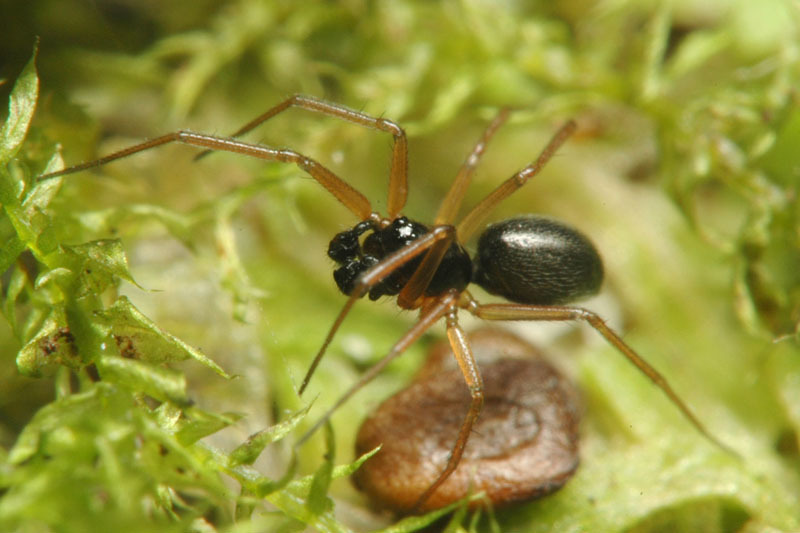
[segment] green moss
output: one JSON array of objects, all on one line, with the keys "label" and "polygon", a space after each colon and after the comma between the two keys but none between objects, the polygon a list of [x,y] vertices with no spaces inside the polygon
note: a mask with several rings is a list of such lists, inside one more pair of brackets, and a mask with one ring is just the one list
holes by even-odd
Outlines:
[{"label": "green moss", "polygon": [[[365,530],[388,526],[343,479],[352,469],[352,441],[359,422],[372,405],[408,381],[430,341],[442,335],[437,328],[332,417],[333,438],[320,435],[293,451],[297,439],[369,363],[378,359],[414,320],[389,303],[358,302],[311,383],[312,411],[295,391],[343,301],[331,282],[325,250],[331,234],[353,223],[352,216],[300,170],[219,154],[193,163],[191,148],[166,147],[89,172],[36,184],[35,176],[66,161],[69,165],[180,127],[216,133],[229,132],[291,93],[305,92],[398,121],[410,136],[410,194],[407,214],[428,222],[462,160],[498,107],[518,108],[511,122],[494,138],[466,200],[469,205],[531,159],[562,120],[574,116],[581,127],[539,178],[498,208],[493,218],[520,212],[542,212],[563,218],[592,236],[603,253],[608,277],[603,298],[589,303],[665,376],[715,435],[739,452],[737,459],[705,442],[649,382],[595,335],[555,335],[544,348],[576,377],[586,403],[580,472],[562,491],[543,500],[478,518],[455,514],[449,528],[514,531],[729,531],[744,528],[789,531],[800,528],[798,458],[800,354],[796,329],[800,312],[798,170],[793,158],[800,134],[795,91],[800,78],[797,13],[786,2],[507,4],[474,0],[311,3],[255,1],[171,3],[169,9],[135,4],[86,11],[81,3],[40,0],[34,9],[17,2],[17,27],[0,37],[7,52],[3,75],[18,82],[0,86],[11,99],[0,146],[0,267],[4,273],[0,413],[0,528],[5,531],[160,530]],[[293,110],[262,127],[250,138],[304,152],[329,166],[384,210],[389,136]],[[423,528],[434,516],[399,521],[392,532]],[[37,72],[29,58],[34,34],[41,35]]]}]

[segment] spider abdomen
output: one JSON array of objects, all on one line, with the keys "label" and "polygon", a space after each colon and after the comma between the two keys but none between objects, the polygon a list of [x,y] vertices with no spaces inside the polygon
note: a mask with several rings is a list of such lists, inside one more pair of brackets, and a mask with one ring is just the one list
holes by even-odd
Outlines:
[{"label": "spider abdomen", "polygon": [[477,253],[474,259],[475,271],[472,280],[489,292],[517,303],[537,305],[558,305],[568,303],[593,294],[599,290],[603,276],[603,267],[599,254],[588,238],[573,228],[548,218],[533,216],[524,216],[503,221],[489,226],[479,239]]}]

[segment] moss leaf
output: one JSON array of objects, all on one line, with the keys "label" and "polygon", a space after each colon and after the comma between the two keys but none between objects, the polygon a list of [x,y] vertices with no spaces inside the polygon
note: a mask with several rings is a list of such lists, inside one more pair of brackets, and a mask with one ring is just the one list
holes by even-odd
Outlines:
[{"label": "moss leaf", "polygon": [[[22,71],[15,84],[10,97],[8,116],[0,132],[0,167],[4,167],[16,153],[25,137],[36,107],[38,95],[38,78],[35,65],[38,42],[34,49],[34,53]],[[6,204],[14,197],[19,196],[3,185],[0,189],[0,202]]]},{"label": "moss leaf", "polygon": [[243,464],[252,464],[258,457],[266,446],[271,443],[281,439],[297,426],[300,421],[306,416],[312,404],[310,404],[294,414],[288,419],[267,429],[258,432],[250,436],[246,442],[236,448],[230,455],[230,465],[234,467]]}]

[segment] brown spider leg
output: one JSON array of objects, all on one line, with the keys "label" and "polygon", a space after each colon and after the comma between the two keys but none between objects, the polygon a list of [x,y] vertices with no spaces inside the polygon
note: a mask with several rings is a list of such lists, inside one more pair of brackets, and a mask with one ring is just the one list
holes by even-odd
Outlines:
[{"label": "brown spider leg", "polygon": [[445,254],[456,237],[455,232],[455,228],[451,226],[445,226],[451,228],[448,237],[438,241],[432,245],[415,271],[398,295],[397,302],[398,306],[404,309],[415,309],[419,306],[424,293],[440,265]]},{"label": "brown spider leg", "polygon": [[466,158],[443,200],[434,221],[434,225],[451,224],[457,215],[467,190],[471,181],[472,175],[484,152],[488,143],[497,130],[505,123],[510,114],[510,109],[504,107],[488,126],[468,157]]},{"label": "brown spider leg", "polygon": [[453,226],[439,226],[433,228],[430,232],[426,233],[410,244],[391,254],[372,267],[361,275],[349,297],[330,329],[319,351],[313,360],[299,388],[298,394],[302,395],[310,379],[326,351],[335,334],[356,301],[367,293],[371,288],[404,264],[426,251],[439,241],[444,240],[452,242],[454,230]]},{"label": "brown spider leg", "polygon": [[412,344],[417,340],[444,315],[454,308],[459,295],[456,291],[450,291],[436,298],[431,305],[425,308],[418,321],[400,339],[385,356],[363,374],[358,381],[351,386],[297,442],[298,447],[303,443],[328,420],[333,413],[359,390],[373,379],[394,359],[400,355]]},{"label": "brown spider leg", "polygon": [[[248,132],[275,116],[291,107],[297,107],[347,121],[359,125],[376,130],[390,133],[394,136],[394,140],[387,206],[389,219],[394,219],[404,206],[406,201],[408,189],[407,184],[407,159],[408,145],[406,135],[403,129],[394,122],[387,119],[373,117],[368,115],[340,105],[331,103],[306,95],[295,95],[271,108],[242,127],[230,136],[235,138]],[[204,151],[197,155],[195,159],[200,159],[210,152]]]},{"label": "brown spider leg", "polygon": [[460,305],[479,318],[490,320],[566,321],[571,320],[581,320],[589,324],[643,373],[663,392],[682,413],[687,420],[707,439],[722,449],[736,456],[738,454],[711,434],[672,388],[664,377],[623,341],[621,337],[605,324],[602,318],[590,311],[582,308],[572,307],[523,305],[513,304],[479,304],[470,298]]},{"label": "brown spider leg", "polygon": [[[449,224],[457,215],[474,171],[484,152],[489,141],[497,130],[505,123],[509,116],[511,109],[503,108],[489,125],[464,162],[441,204],[434,222],[435,226]],[[406,309],[414,308],[417,302],[422,296],[436,272],[451,242],[439,241],[428,253],[398,296],[397,302],[400,307]]]},{"label": "brown spider leg", "polygon": [[457,311],[454,307],[446,313],[448,339],[458,364],[468,386],[471,397],[470,407],[463,421],[456,440],[450,453],[446,466],[433,483],[418,497],[413,509],[419,509],[428,499],[447,479],[456,469],[462,457],[473,427],[481,411],[484,402],[482,378],[465,333],[458,323],[457,316]]},{"label": "brown spider leg", "polygon": [[125,157],[166,144],[175,142],[209,149],[235,153],[258,158],[264,160],[296,164],[324,187],[361,220],[365,220],[371,216],[372,210],[370,202],[366,197],[322,165],[314,160],[291,150],[277,149],[227,138],[222,138],[210,135],[181,130],[152,139],[105,156],[95,160],[78,164],[64,169],[39,176],[38,182],[100,166]]},{"label": "brown spider leg", "polygon": [[461,242],[466,242],[482,222],[491,210],[507,197],[527,183],[530,179],[537,175],[562,144],[575,132],[577,126],[575,122],[570,120],[557,131],[542,151],[536,160],[516,173],[491,192],[466,215],[457,226],[457,233]]}]

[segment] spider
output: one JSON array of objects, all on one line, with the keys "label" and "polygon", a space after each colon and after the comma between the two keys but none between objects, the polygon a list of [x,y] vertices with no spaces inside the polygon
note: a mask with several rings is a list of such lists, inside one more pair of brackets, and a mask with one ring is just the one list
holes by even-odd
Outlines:
[{"label": "spider", "polygon": [[[655,384],[701,434],[725,450],[729,449],[711,435],[658,371],[653,368],[594,312],[567,304],[598,292],[604,275],[600,256],[590,241],[578,231],[552,219],[528,215],[489,225],[478,240],[477,253],[472,259],[462,245],[472,238],[494,207],[534,177],[578,127],[572,119],[559,128],[535,160],[508,178],[473,207],[457,224],[455,220],[474,171],[493,135],[510,116],[510,109],[502,109],[486,129],[462,165],[430,225],[424,225],[400,215],[407,198],[407,139],[404,130],[392,120],[374,117],[358,111],[309,96],[296,95],[267,110],[227,138],[183,130],[157,137],[96,159],[40,176],[41,181],[107,164],[115,160],[170,143],[181,143],[204,149],[197,159],[212,151],[227,151],[274,162],[293,163],[322,185],[359,220],[354,226],[333,236],[327,254],[337,265],[333,275],[338,288],[348,297],[311,364],[298,390],[302,394],[332,339],[356,301],[368,294],[371,301],[384,296],[396,296],[399,308],[419,311],[419,318],[380,361],[365,372],[320,419],[301,442],[330,417],[333,412],[441,319],[445,320],[447,337],[472,398],[450,453],[437,478],[417,498],[415,508],[420,508],[456,469],[484,401],[482,380],[466,335],[458,321],[459,309],[489,321],[583,321],[590,325]],[[293,106],[393,135],[393,142],[386,216],[374,212],[369,199],[320,163],[298,152],[241,141],[237,138]],[[471,282],[513,303],[480,304],[466,288]]]}]

